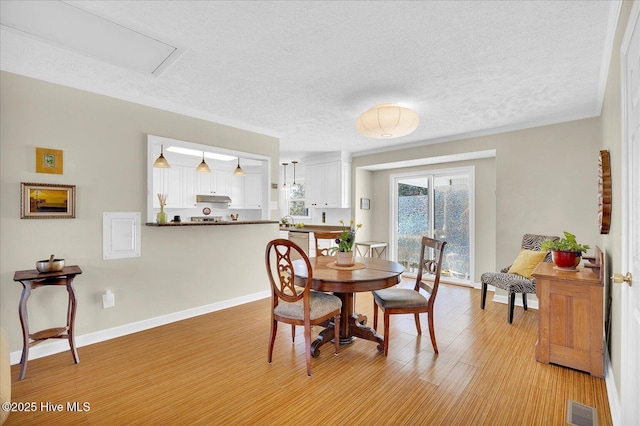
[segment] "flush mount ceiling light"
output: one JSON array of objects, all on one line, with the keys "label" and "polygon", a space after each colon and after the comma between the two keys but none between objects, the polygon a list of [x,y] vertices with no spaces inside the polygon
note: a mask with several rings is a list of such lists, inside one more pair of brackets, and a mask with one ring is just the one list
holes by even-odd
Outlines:
[{"label": "flush mount ceiling light", "polygon": [[153,167],[156,168],[170,168],[170,166],[168,162],[164,156],[163,155],[163,145],[161,145],[161,151],[160,155],[154,162]]},{"label": "flush mount ceiling light", "polygon": [[416,112],[408,108],[396,104],[388,103],[377,105],[361,114],[356,123],[357,130],[366,137],[381,139],[394,138],[405,136],[411,133],[418,127],[419,119]]},{"label": "flush mount ceiling light", "polygon": [[238,156],[238,161],[237,166],[233,173],[234,176],[245,176],[244,170],[240,167],[239,158]]},{"label": "flush mount ceiling light", "polygon": [[201,162],[196,169],[196,172],[205,173],[211,173],[211,170],[205,161],[204,156],[204,152],[202,152],[202,160]]}]

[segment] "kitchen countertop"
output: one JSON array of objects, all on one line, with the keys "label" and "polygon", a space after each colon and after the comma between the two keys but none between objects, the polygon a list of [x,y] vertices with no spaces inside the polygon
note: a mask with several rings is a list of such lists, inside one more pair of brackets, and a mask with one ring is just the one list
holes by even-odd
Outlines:
[{"label": "kitchen countertop", "polygon": [[153,222],[148,222],[144,225],[155,227],[169,227],[192,226],[208,226],[231,225],[236,225],[259,224],[276,224],[280,222],[273,220],[255,220],[253,221],[231,221],[209,222],[194,222],[190,221],[174,222],[169,222],[165,224],[160,224]]},{"label": "kitchen countertop", "polygon": [[306,233],[315,232],[340,231],[344,228],[340,225],[329,225],[313,224],[309,224],[300,228],[290,227],[286,227],[280,226],[280,231],[301,232]]}]

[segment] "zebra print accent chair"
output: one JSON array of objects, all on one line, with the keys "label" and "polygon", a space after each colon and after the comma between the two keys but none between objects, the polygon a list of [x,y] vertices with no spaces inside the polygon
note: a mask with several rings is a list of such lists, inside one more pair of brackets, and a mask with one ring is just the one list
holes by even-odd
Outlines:
[{"label": "zebra print accent chair", "polygon": [[[510,324],[512,323],[516,293],[522,293],[524,311],[527,310],[527,293],[535,293],[536,289],[535,278],[529,279],[519,275],[507,273],[511,267],[510,265],[498,272],[486,272],[481,275],[482,290],[481,301],[481,308],[485,309],[486,296],[488,284],[504,290],[508,293],[508,300],[509,304],[508,311],[508,320]],[[523,249],[539,251],[542,242],[548,239],[553,240],[559,240],[558,236],[548,236],[532,234],[525,234],[523,237],[521,247]],[[548,253],[545,258],[545,262],[552,262],[551,253]]]}]

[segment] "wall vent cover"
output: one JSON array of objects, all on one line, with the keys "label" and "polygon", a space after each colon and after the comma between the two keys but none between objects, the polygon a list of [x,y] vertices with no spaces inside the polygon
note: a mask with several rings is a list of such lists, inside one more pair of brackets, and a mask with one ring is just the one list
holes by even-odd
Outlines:
[{"label": "wall vent cover", "polygon": [[574,426],[598,426],[598,417],[596,408],[581,404],[568,399],[567,422],[568,424]]}]

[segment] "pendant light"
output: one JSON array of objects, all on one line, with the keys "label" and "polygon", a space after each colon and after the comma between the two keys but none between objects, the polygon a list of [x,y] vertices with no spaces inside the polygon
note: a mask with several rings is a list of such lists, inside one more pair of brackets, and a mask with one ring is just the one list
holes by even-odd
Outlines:
[{"label": "pendant light", "polygon": [[289,163],[282,163],[284,170],[284,179],[282,189],[286,189],[287,187],[287,177],[286,172],[288,164]]},{"label": "pendant light", "polygon": [[196,172],[205,173],[211,173],[211,170],[205,161],[204,156],[204,151],[202,154],[202,161],[198,166],[196,169]]},{"label": "pendant light", "polygon": [[164,156],[163,155],[163,145],[161,145],[161,153],[159,157],[154,161],[153,167],[156,168],[170,168],[170,166],[168,162]]},{"label": "pendant light", "polygon": [[295,181],[295,177],[296,163],[297,165],[298,161],[293,161],[291,162],[293,165],[293,182],[291,187],[294,191],[295,190],[299,187],[298,186]]},{"label": "pendant light", "polygon": [[239,156],[238,159],[238,163],[236,168],[233,173],[233,176],[245,176],[245,174],[243,170],[240,166],[239,160]]}]

